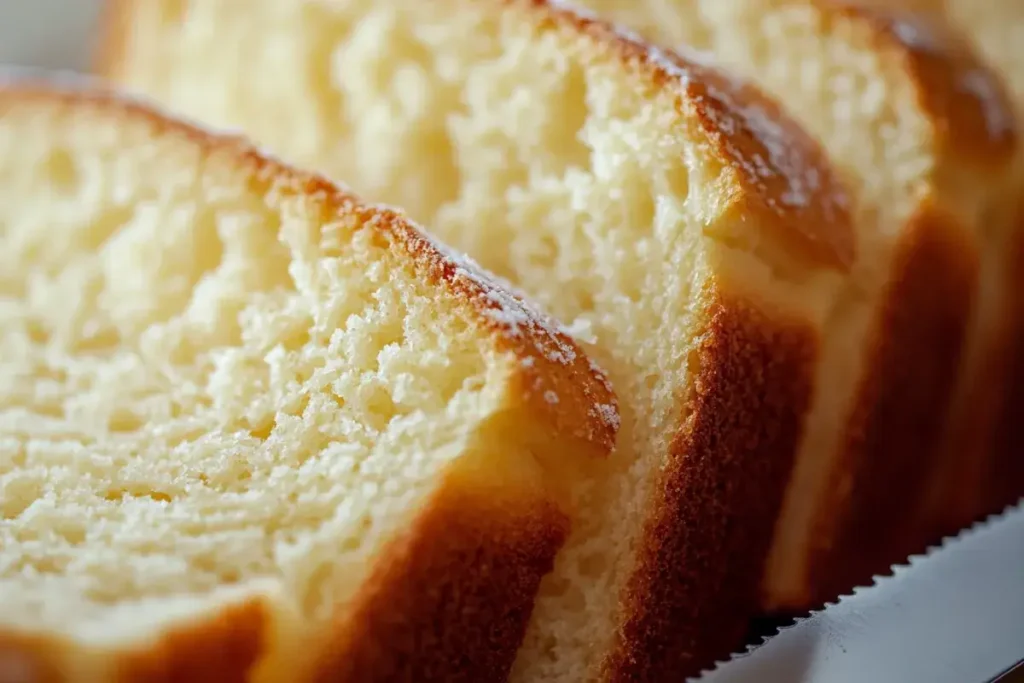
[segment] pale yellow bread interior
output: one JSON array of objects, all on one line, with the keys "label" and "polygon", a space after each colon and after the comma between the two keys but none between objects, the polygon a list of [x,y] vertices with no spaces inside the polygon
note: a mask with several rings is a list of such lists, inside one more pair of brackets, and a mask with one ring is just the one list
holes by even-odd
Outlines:
[{"label": "pale yellow bread interior", "polygon": [[400,205],[444,238],[552,309],[609,373],[623,412],[617,451],[604,470],[572,490],[581,517],[542,590],[512,681],[669,680],[693,673],[738,645],[752,609],[771,529],[812,388],[817,354],[856,248],[843,192],[819,149],[770,102],[749,87],[688,59],[653,51],[603,25],[541,2],[491,0],[252,2],[241,12],[231,2],[201,1],[112,4],[102,72],[201,120],[241,128],[289,158],[346,179],[368,196]]},{"label": "pale yellow bread interior", "polygon": [[[0,636],[0,679],[17,669],[52,680],[172,680],[269,680],[390,680],[439,666],[436,676],[499,680],[509,668],[539,581],[569,529],[568,481],[612,450],[618,419],[616,402],[604,376],[550,318],[428,238],[398,213],[368,206],[326,181],[261,156],[238,140],[211,135],[110,95],[23,85],[0,89]],[[474,630],[508,636],[499,646],[477,643]],[[384,609],[394,623],[374,622]],[[436,591],[449,596],[432,607]]]},{"label": "pale yellow bread interior", "polygon": [[[981,360],[1005,342],[1005,236],[1013,231],[1007,202],[1017,132],[1005,93],[995,76],[955,36],[919,16],[894,12],[883,3],[818,0],[582,0],[582,4],[661,44],[701,48],[780,99],[807,130],[824,145],[852,188],[857,206],[859,260],[855,267],[855,289],[841,317],[851,340],[824,347],[820,384],[831,388],[818,396],[777,532],[765,584],[765,607],[799,609],[853,588],[849,581],[864,581],[927,542],[918,528],[916,501],[928,495],[925,483],[939,462],[948,405],[960,406],[978,379]],[[858,540],[870,535],[881,556],[871,559]],[[863,418],[874,400],[877,428]],[[843,514],[852,517],[845,535],[840,532]],[[903,391],[888,408],[883,397]]]}]

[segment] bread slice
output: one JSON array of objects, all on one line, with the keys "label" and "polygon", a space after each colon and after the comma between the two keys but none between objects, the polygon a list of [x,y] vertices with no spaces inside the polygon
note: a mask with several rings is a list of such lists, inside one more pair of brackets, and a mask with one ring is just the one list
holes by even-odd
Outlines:
[{"label": "bread slice", "polygon": [[397,212],[368,206],[321,178],[291,169],[233,139],[211,135],[110,95],[21,84],[0,90],[0,613],[0,679],[62,681],[505,680],[539,587],[570,527],[569,484],[609,452],[615,437],[618,409],[604,375],[548,317],[434,243]]},{"label": "bread slice", "polygon": [[897,13],[879,3],[824,0],[582,0],[583,5],[621,21],[664,45],[688,44],[705,50],[786,103],[796,118],[823,144],[854,189],[864,239],[855,278],[868,302],[865,316],[851,323],[851,336],[869,340],[853,354],[841,347],[823,349],[829,370],[822,380],[832,391],[820,395],[779,524],[765,585],[766,607],[803,609],[847,591],[936,540],[923,511],[932,492],[931,481],[953,451],[978,460],[983,454],[982,424],[990,418],[987,400],[1000,380],[984,370],[988,358],[1003,358],[1009,332],[1005,245],[1014,232],[1009,203],[1016,132],[1007,96],[995,77],[959,39],[921,15]]},{"label": "bread slice", "polygon": [[811,397],[825,328],[843,290],[856,244],[842,190],[818,147],[756,90],[686,58],[666,55],[619,34],[610,26],[544,2],[495,0],[251,2],[243,14],[231,2],[200,0],[187,4],[165,2],[119,3],[107,40],[106,74],[194,116],[247,130],[264,144],[352,183],[371,197],[399,204],[441,236],[544,303],[573,330],[612,378],[623,414],[616,455],[604,470],[572,491],[581,516],[540,597],[511,680],[532,683],[594,681],[676,681],[739,646],[752,611],[772,529]]},{"label": "bread slice", "polygon": [[[934,486],[929,513],[937,524],[940,533],[949,534],[978,519],[1019,501],[1024,494],[1024,443],[1020,426],[1024,420],[1024,157],[1018,161],[1019,181],[1013,192],[1020,200],[1018,227],[1008,242],[995,246],[1001,255],[1001,271],[1007,274],[1005,291],[1011,298],[1002,309],[993,309],[1003,325],[1012,326],[1012,332],[1006,335],[1010,342],[1000,350],[992,350],[987,356],[974,393],[964,397],[968,405],[983,401],[985,410],[973,413],[984,419],[970,422],[949,440],[948,466]],[[1002,77],[1014,100],[1018,121],[1024,120],[1024,3],[998,0],[915,0],[923,11],[931,11],[963,32],[975,48]]]}]

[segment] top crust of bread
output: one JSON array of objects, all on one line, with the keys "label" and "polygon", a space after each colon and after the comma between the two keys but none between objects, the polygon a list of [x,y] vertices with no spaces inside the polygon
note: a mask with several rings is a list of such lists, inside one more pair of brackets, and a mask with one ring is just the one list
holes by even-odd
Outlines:
[{"label": "top crust of bread", "polygon": [[[493,681],[505,679],[528,619],[537,588],[569,530],[569,519],[559,497],[549,490],[528,492],[517,501],[516,486],[482,480],[474,472],[450,471],[407,529],[383,548],[344,616],[320,642],[290,642],[289,616],[268,593],[249,593],[212,602],[204,612],[152,637],[111,651],[92,650],[53,635],[0,631],[0,681],[181,681],[320,680],[382,681],[402,680]],[[523,427],[555,439],[556,446],[533,449],[542,466],[557,473],[608,454],[614,446],[618,424],[617,401],[606,378],[555,321],[498,284],[476,266],[434,242],[397,211],[368,206],[324,178],[289,167],[250,147],[244,140],[206,132],[156,111],[146,104],[104,91],[18,79],[0,88],[0,118],[20,109],[69,112],[69,116],[91,116],[146,130],[146,135],[200,148],[207,157],[219,159],[256,192],[278,192],[306,197],[326,217],[357,214],[363,229],[377,230],[400,255],[407,257],[416,273],[438,287],[443,303],[466,310],[495,341],[496,348],[518,357],[510,401],[525,405],[538,424]],[[412,589],[427,583],[438,587],[430,596]],[[554,391],[560,399],[556,408],[544,395]],[[312,650],[320,653],[307,662],[300,659]]]}]

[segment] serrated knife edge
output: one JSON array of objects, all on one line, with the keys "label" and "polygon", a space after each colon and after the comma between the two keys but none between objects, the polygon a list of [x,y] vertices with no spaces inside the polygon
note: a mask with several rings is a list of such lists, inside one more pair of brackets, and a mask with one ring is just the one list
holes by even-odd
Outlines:
[{"label": "serrated knife edge", "polygon": [[925,681],[929,683],[986,683],[1024,657],[1024,501],[948,539],[925,554],[912,557],[906,564],[895,566],[891,575],[875,577],[873,585],[858,589],[793,624],[695,679],[700,683],[898,683]]}]

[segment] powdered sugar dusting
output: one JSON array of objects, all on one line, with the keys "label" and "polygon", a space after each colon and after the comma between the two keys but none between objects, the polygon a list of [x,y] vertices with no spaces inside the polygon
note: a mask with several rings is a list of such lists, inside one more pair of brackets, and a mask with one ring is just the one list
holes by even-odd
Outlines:
[{"label": "powdered sugar dusting", "polygon": [[[409,220],[415,238],[423,241],[454,266],[453,277],[470,283],[479,291],[484,315],[510,334],[530,342],[541,358],[557,365],[570,366],[582,360],[586,361],[589,375],[599,383],[600,388],[583,385],[590,404],[587,416],[597,419],[604,429],[595,429],[592,423],[586,427],[589,440],[604,438],[598,434],[618,431],[619,419],[614,392],[606,372],[589,357],[580,354],[571,336],[565,334],[557,320],[534,305],[528,296],[502,278],[485,269],[469,256],[453,249],[416,226]],[[547,383],[542,373],[535,377],[534,388],[550,406],[561,403],[561,397]],[[521,367],[532,369],[536,367],[535,357],[521,358]]]},{"label": "powdered sugar dusting", "polygon": [[576,318],[570,323],[561,326],[561,331],[568,336],[587,344],[596,344],[598,341],[596,332],[593,328],[593,324],[590,319],[581,316]]},{"label": "powdered sugar dusting", "polygon": [[419,228],[418,235],[454,266],[454,278],[470,282],[480,291],[484,315],[513,336],[526,337],[528,332],[542,332],[533,336],[538,351],[549,362],[567,366],[576,362],[578,357],[577,351],[572,341],[561,334],[559,322],[535,306],[527,296],[505,280],[485,269],[469,256],[454,250]]},{"label": "powdered sugar dusting", "polygon": [[618,410],[616,406],[612,404],[595,403],[592,408],[593,412],[592,414],[600,420],[610,428],[616,431],[620,428],[621,418]]},{"label": "powdered sugar dusting", "polygon": [[613,393],[613,387],[606,373],[593,359],[588,357],[589,365],[591,373],[595,375],[603,384],[605,390],[611,394]]},{"label": "powdered sugar dusting", "polygon": [[[454,266],[453,277],[473,284],[480,294],[484,315],[508,333],[531,343],[541,358],[558,365],[571,366],[584,359],[591,378],[598,382],[600,388],[582,383],[582,387],[589,405],[587,415],[592,420],[583,426],[585,438],[592,441],[604,441],[610,438],[619,430],[620,420],[614,392],[606,372],[588,356],[581,356],[571,337],[565,334],[556,320],[533,305],[527,296],[498,276],[486,270],[466,254],[460,253],[421,230],[414,230],[415,238],[422,240]],[[534,388],[548,405],[555,406],[561,402],[561,397],[548,383],[544,373],[538,373],[534,378]],[[534,357],[521,358],[521,367],[532,369],[537,366]]]}]

